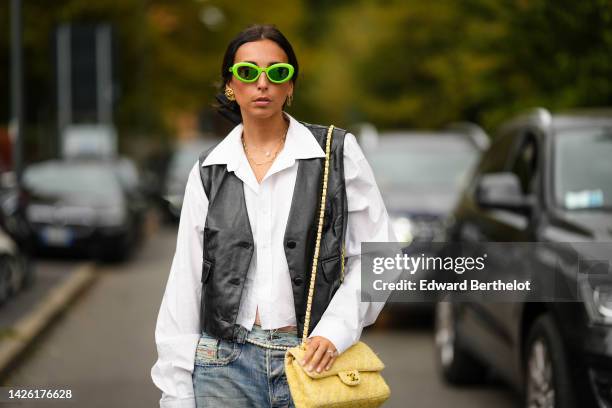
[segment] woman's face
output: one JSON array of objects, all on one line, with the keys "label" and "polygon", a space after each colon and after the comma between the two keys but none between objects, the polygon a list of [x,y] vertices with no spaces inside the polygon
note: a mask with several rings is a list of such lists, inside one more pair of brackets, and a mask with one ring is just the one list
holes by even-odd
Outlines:
[{"label": "woman's face", "polygon": [[[251,83],[245,83],[232,76],[228,85],[233,89],[236,100],[241,109],[242,116],[249,116],[259,118],[269,118],[280,112],[287,97],[293,93],[293,81],[290,80],[284,83],[278,84],[269,81],[267,76],[263,71],[258,79]],[[251,62],[263,68],[276,63],[282,62],[287,63],[288,59],[283,49],[273,41],[268,39],[263,39],[257,41],[247,42],[239,47],[234,58],[234,63],[243,62]],[[267,98],[267,101],[257,101],[258,98]]]}]

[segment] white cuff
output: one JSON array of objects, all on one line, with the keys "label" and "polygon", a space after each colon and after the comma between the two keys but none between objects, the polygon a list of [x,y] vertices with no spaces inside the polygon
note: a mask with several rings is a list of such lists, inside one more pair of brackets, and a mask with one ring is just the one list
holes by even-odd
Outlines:
[{"label": "white cuff", "polygon": [[195,408],[196,406],[195,401],[195,397],[193,396],[185,398],[165,398],[163,395],[159,402],[160,404],[160,408]]},{"label": "white cuff", "polygon": [[308,336],[310,338],[314,336],[321,336],[326,338],[332,342],[340,355],[342,353],[359,340],[362,331],[360,328],[356,333],[355,329],[350,327],[342,320],[324,316],[320,319],[315,328]]}]

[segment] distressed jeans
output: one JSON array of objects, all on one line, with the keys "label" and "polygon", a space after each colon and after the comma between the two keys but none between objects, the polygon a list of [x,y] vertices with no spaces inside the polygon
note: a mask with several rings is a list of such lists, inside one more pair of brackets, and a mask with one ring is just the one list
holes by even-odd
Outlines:
[{"label": "distressed jeans", "polygon": [[216,338],[203,331],[197,346],[194,367],[192,376],[196,403],[196,408],[213,407],[231,408],[235,407],[254,408],[295,408],[289,389],[284,368],[285,351],[266,348],[243,341],[245,337],[265,343],[292,347],[300,344],[301,339],[297,337],[297,330],[289,331],[265,330],[255,324],[250,332],[241,326],[242,331],[237,342],[233,342]]}]

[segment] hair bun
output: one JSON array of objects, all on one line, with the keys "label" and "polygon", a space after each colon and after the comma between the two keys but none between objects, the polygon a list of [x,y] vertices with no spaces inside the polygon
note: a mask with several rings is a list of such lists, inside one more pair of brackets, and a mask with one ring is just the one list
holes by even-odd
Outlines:
[{"label": "hair bun", "polygon": [[215,106],[218,113],[231,122],[236,125],[242,122],[241,112],[238,104],[234,101],[229,100],[224,93],[220,92],[215,97],[219,104]]}]

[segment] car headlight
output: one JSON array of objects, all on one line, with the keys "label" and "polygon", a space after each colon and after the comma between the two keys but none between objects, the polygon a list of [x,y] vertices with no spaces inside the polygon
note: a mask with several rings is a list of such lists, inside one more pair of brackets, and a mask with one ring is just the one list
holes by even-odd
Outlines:
[{"label": "car headlight", "polygon": [[121,225],[125,223],[126,213],[126,209],[122,206],[113,206],[109,207],[100,208],[99,211],[98,218],[100,225],[107,226],[114,226]]},{"label": "car headlight", "polygon": [[602,316],[609,319],[612,319],[612,285],[608,285],[604,286],[598,286],[594,288],[593,295],[593,301],[597,312]]},{"label": "car headlight", "polygon": [[409,243],[413,241],[414,235],[414,224],[409,218],[405,217],[394,217],[391,221],[396,237],[399,241],[405,243]]},{"label": "car headlight", "polygon": [[583,282],[581,286],[582,290],[582,296],[589,315],[592,321],[596,323],[607,324],[612,324],[612,283],[608,283],[596,284],[592,286],[587,282]]}]

